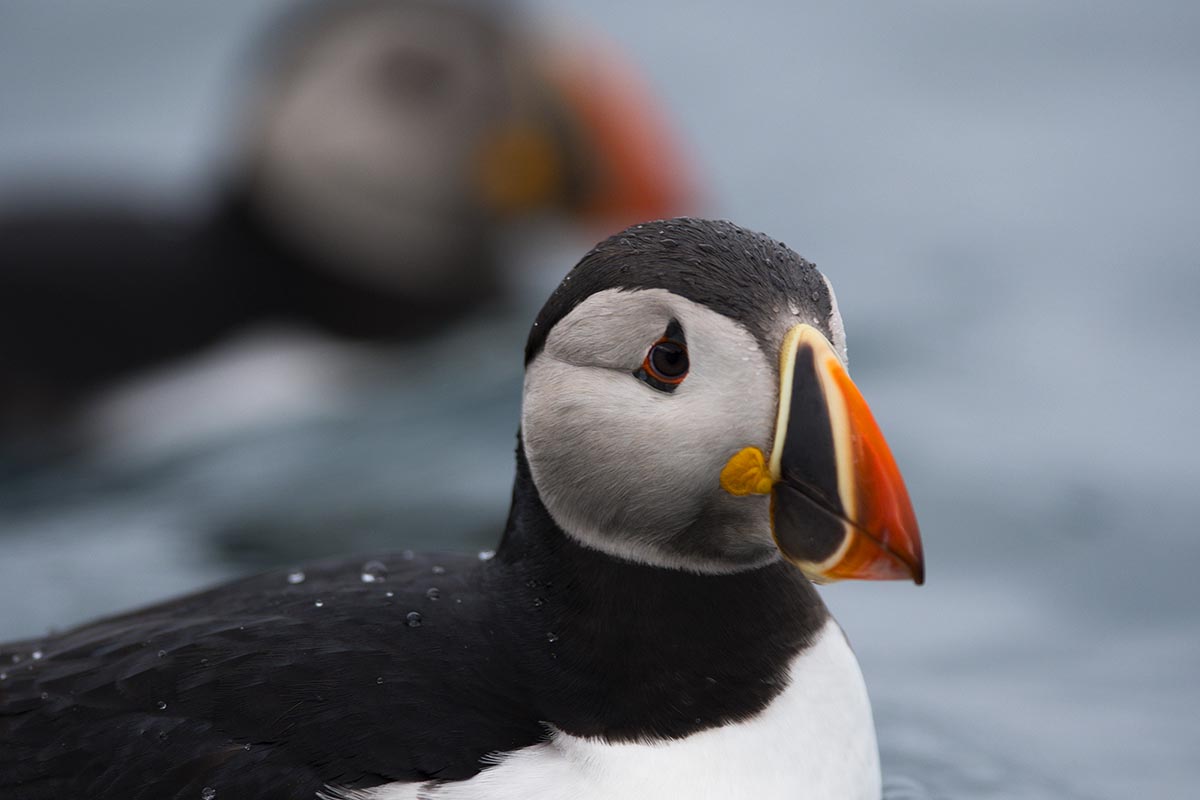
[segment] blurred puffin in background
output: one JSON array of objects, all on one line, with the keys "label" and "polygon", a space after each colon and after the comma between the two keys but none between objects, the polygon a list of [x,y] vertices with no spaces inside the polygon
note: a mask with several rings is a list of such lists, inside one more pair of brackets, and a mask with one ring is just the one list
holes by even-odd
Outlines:
[{"label": "blurred puffin in background", "polygon": [[538,32],[509,5],[435,0],[347,0],[303,4],[286,15],[257,50],[220,189],[207,211],[191,218],[97,205],[42,203],[0,217],[0,438],[52,431],[89,397],[129,376],[175,362],[250,329],[281,322],[343,341],[403,342],[437,333],[504,294],[503,232],[518,222],[547,217],[585,223],[587,236],[688,209],[694,192],[678,151],[641,81],[600,43]]}]

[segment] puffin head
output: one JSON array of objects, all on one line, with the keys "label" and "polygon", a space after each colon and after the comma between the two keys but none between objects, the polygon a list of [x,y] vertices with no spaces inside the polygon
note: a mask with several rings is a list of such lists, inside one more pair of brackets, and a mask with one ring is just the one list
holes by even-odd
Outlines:
[{"label": "puffin head", "polygon": [[292,245],[317,256],[318,264],[361,286],[418,299],[459,298],[488,279],[490,241],[504,224],[542,214],[603,225],[606,233],[637,219],[681,213],[692,194],[674,155],[677,149],[636,78],[619,58],[536,27],[513,6],[464,0],[310,0],[277,24],[252,73],[258,76],[245,102],[233,180],[257,214]]},{"label": "puffin head", "polygon": [[850,578],[923,580],[923,558],[917,524],[902,478],[872,414],[848,375],[844,331],[832,287],[816,267],[779,242],[727,222],[677,219],[636,225],[596,246],[567,276],[539,313],[527,344],[522,423],[523,446],[535,487],[549,514],[562,530],[584,545],[630,561],[700,573],[727,573],[763,566],[781,555],[816,582]]}]

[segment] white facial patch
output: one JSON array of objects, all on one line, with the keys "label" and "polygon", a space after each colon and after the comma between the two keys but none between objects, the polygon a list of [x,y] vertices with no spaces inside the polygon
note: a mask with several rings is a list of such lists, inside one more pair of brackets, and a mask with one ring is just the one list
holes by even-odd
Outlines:
[{"label": "white facial patch", "polygon": [[[706,307],[662,289],[628,291],[613,289],[593,294],[553,327],[543,349],[527,367],[522,419],[523,440],[535,483],[550,515],[569,534],[588,546],[637,562],[699,572],[728,572],[761,565],[778,556],[770,531],[767,497],[734,497],[720,488],[720,471],[731,455],[750,445],[766,450],[772,440],[778,393],[774,354],[765,354],[754,337],[740,324]],[[671,393],[654,388],[633,375],[673,319],[681,326],[691,364],[686,379]]]},{"label": "white facial patch", "polygon": [[282,74],[276,75],[253,112],[247,168],[253,170],[255,203],[283,232],[366,283],[417,295],[441,293],[471,277],[476,267],[464,256],[474,215],[481,214],[475,169],[482,134],[506,111],[506,75],[495,52],[480,47],[456,15],[420,4],[377,5],[329,23]]}]

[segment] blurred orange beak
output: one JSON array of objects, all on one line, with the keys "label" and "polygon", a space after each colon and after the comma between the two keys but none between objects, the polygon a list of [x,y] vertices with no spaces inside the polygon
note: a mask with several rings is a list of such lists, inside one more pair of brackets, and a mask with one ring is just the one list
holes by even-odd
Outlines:
[{"label": "blurred orange beak", "polygon": [[591,40],[568,36],[538,58],[537,70],[549,88],[549,107],[536,117],[523,116],[495,134],[484,150],[480,171],[485,195],[492,207],[508,215],[538,208],[561,206],[608,233],[638,222],[672,217],[693,211],[699,206],[691,176],[681,155],[678,140],[673,136],[648,87],[627,60]]},{"label": "blurred orange beak", "polygon": [[771,524],[776,543],[783,555],[816,582],[844,579],[910,579],[920,585],[924,580],[924,564],[920,535],[905,485],[889,448],[868,407],[829,342],[813,327],[802,323],[788,331],[781,355],[781,391],[775,439],[769,464],[764,464],[761,452],[749,447],[731,458],[721,476],[722,487],[734,494],[771,494]]},{"label": "blurred orange beak", "polygon": [[583,146],[581,154],[590,167],[580,207],[585,216],[616,231],[636,222],[674,217],[695,209],[697,203],[691,177],[682,157],[680,147],[650,89],[631,64],[617,53],[585,43],[558,57],[550,73],[576,119]]}]

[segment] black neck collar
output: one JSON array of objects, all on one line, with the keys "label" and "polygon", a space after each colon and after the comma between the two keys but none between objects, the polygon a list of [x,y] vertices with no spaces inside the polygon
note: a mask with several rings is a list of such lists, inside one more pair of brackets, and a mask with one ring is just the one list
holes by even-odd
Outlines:
[{"label": "black neck collar", "polygon": [[512,507],[504,539],[489,573],[492,596],[503,599],[495,621],[519,650],[511,654],[531,682],[530,691],[545,720],[570,734],[628,741],[649,738],[672,738],[749,717],[762,710],[786,685],[788,666],[828,620],[828,613],[814,589],[798,570],[781,560],[763,568],[727,575],[702,575],[630,563],[580,545],[557,526],[540,500],[521,444]]}]

